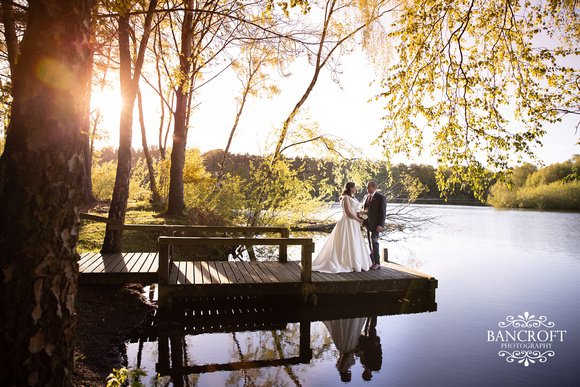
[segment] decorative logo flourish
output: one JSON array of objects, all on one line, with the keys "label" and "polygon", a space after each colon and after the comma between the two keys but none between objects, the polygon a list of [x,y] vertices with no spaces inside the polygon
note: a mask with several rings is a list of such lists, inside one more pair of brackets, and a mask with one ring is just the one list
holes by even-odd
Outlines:
[{"label": "decorative logo flourish", "polygon": [[547,357],[553,357],[555,354],[555,352],[551,350],[543,352],[535,350],[525,350],[519,351],[517,350],[511,353],[507,351],[502,350],[497,354],[501,357],[506,357],[506,361],[509,363],[512,363],[517,360],[518,363],[523,363],[524,366],[527,367],[537,361],[541,363],[545,363],[547,361]]},{"label": "decorative logo flourish", "polygon": [[499,322],[499,327],[504,328],[511,326],[518,328],[538,328],[542,326],[546,327],[551,328],[555,326],[555,322],[547,322],[547,316],[539,316],[537,319],[535,315],[530,315],[527,311],[522,315],[518,315],[517,318],[509,315],[506,319],[507,323],[505,322]]}]

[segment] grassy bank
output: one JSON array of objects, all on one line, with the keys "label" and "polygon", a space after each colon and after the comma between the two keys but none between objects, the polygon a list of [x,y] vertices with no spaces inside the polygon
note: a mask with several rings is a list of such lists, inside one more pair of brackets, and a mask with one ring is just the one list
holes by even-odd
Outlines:
[{"label": "grassy bank", "polygon": [[[185,216],[178,218],[166,218],[163,214],[163,208],[154,206],[148,202],[144,201],[140,202],[129,202],[125,220],[125,224],[144,224],[151,225],[174,224],[192,224],[189,216]],[[106,224],[104,223],[87,220],[81,220],[81,225],[77,250],[80,253],[91,252],[98,252],[101,248],[105,236]],[[159,234],[155,232],[133,231],[123,231],[123,252],[137,252],[156,251],[156,242]],[[82,212],[100,216],[107,217],[109,208],[107,203],[101,202],[92,206],[83,208]]]}]

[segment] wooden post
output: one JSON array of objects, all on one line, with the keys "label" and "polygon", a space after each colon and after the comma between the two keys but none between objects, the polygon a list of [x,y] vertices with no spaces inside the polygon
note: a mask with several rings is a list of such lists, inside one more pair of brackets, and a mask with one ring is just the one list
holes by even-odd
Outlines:
[{"label": "wooden post", "polygon": [[160,333],[157,340],[158,342],[158,363],[156,367],[156,371],[162,375],[167,375],[170,371],[170,358],[169,339],[168,334],[164,333]]},{"label": "wooden post", "polygon": [[158,283],[161,288],[161,285],[167,285],[169,277],[169,269],[170,253],[171,245],[163,243],[158,243],[159,247],[159,258],[158,279]]},{"label": "wooden post", "polygon": [[385,262],[389,262],[388,255],[388,248],[384,248],[382,252],[383,257],[383,261]]},{"label": "wooden post", "polygon": [[314,250],[314,243],[302,245],[301,252],[301,279],[303,283],[310,283],[312,274],[312,254]]},{"label": "wooden post", "polygon": [[[288,262],[287,261],[287,244],[281,244],[279,247],[279,262],[284,263]],[[289,238],[289,230],[288,228],[285,228],[281,229],[280,234],[281,238]]]},{"label": "wooden post", "polygon": [[311,322],[304,318],[300,320],[300,339],[299,354],[301,362],[309,363],[312,358],[312,351],[310,343],[311,326]]}]

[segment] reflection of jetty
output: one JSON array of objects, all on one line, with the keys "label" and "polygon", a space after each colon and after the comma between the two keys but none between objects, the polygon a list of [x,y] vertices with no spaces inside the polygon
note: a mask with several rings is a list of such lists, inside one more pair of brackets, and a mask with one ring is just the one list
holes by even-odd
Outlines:
[{"label": "reflection of jetty", "polygon": [[[391,262],[383,262],[380,270],[356,273],[326,274],[311,271],[312,254],[315,248],[311,238],[289,238],[288,229],[271,227],[226,227],[110,224],[109,226],[122,230],[150,231],[159,233],[158,245],[159,251],[154,253],[126,253],[112,254],[90,253],[82,254],[79,263],[81,283],[105,284],[140,283],[157,283],[159,288],[159,308],[171,311],[172,301],[177,298],[200,297],[258,296],[263,295],[298,296],[304,301],[314,302],[325,295],[341,295],[383,292],[406,292],[426,290],[434,296],[437,280],[430,276]],[[179,260],[174,254],[176,247],[187,247],[262,246],[279,246],[277,261],[203,261]],[[287,246],[301,246],[301,262],[287,261]],[[269,238],[233,237],[229,235],[276,233],[281,237]],[[199,236],[176,237],[175,233],[182,235],[217,233],[228,236],[213,237]],[[82,214],[85,219],[110,222],[108,219]]]},{"label": "reflection of jetty", "polygon": [[[312,362],[311,335],[311,322],[316,321],[346,319],[429,312],[437,311],[433,291],[426,289],[403,292],[378,292],[365,295],[321,295],[317,306],[304,307],[300,297],[276,296],[195,297],[183,299],[176,303],[169,323],[163,318],[153,317],[146,326],[140,327],[130,341],[139,344],[137,367],[142,367],[139,363],[145,342],[157,342],[158,352],[156,371],[162,376],[170,376],[175,386],[183,385],[188,375],[201,373],[293,365],[302,363],[306,364]],[[299,332],[298,349],[294,356],[279,358],[255,359],[226,363],[194,364],[194,347],[187,347],[185,337],[213,333],[231,333],[249,331],[279,331],[287,329],[289,323],[299,323]],[[281,351],[273,355],[281,355]]]}]

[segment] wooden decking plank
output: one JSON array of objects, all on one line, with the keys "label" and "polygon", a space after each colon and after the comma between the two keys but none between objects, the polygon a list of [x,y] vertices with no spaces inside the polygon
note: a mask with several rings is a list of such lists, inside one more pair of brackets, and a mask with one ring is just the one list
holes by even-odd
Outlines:
[{"label": "wooden decking plank", "polygon": [[414,269],[393,263],[389,263],[389,267],[390,267],[399,271],[402,271],[406,273],[414,275],[418,277],[425,278],[429,278],[429,279],[433,278],[433,277],[421,272]]},{"label": "wooden decking plank", "polygon": [[296,262],[286,262],[288,263],[283,263],[285,269],[286,269],[295,276],[299,282],[301,279],[301,267],[300,263]]},{"label": "wooden decking plank", "polygon": [[188,263],[188,261],[180,261],[182,262],[178,262],[179,271],[177,276],[176,283],[179,284],[185,284],[186,282],[186,275]]},{"label": "wooden decking plank", "polygon": [[243,261],[238,261],[240,262],[236,262],[235,268],[241,273],[247,284],[248,283],[255,283],[255,281],[247,270]]},{"label": "wooden decking plank", "polygon": [[173,263],[170,267],[169,279],[168,280],[169,284],[176,284],[177,282],[177,280],[180,270],[179,266],[181,262],[173,262]]},{"label": "wooden decking plank", "polygon": [[199,285],[203,284],[203,279],[201,266],[201,262],[197,261],[195,261],[194,264],[194,284]]},{"label": "wooden decking plank", "polygon": [[334,277],[333,274],[320,272],[316,271],[312,271],[312,279],[315,280],[323,282],[332,281],[334,281]]},{"label": "wooden decking plank", "polygon": [[140,266],[143,262],[141,260],[143,255],[147,254],[145,253],[136,253],[131,257],[130,261],[126,261],[126,266],[129,272],[139,272],[139,269],[136,269],[136,266]]},{"label": "wooden decking plank", "polygon": [[258,263],[254,265],[255,270],[260,271],[260,274],[263,279],[263,282],[267,283],[271,283],[278,282],[277,278],[268,270],[266,266],[265,267],[262,263]]},{"label": "wooden decking plank", "polygon": [[148,253],[149,259],[153,260],[152,261],[151,267],[149,268],[149,272],[158,272],[159,264],[159,254],[157,253]]},{"label": "wooden decking plank", "polygon": [[135,266],[139,268],[134,271],[141,273],[149,272],[153,261],[149,254],[143,253],[138,257],[138,261]]},{"label": "wooden decking plank", "polygon": [[124,257],[124,268],[119,268],[120,271],[124,272],[128,272],[128,273],[132,271],[132,267],[134,266],[135,262],[139,260],[140,258],[144,253],[133,253],[129,255],[129,254]]},{"label": "wooden decking plank", "polygon": [[103,255],[99,253],[96,257],[96,259],[89,265],[85,268],[84,272],[89,273],[99,273],[103,270],[104,266],[104,259]]},{"label": "wooden decking plank", "polygon": [[288,263],[270,262],[264,262],[263,264],[267,267],[278,280],[280,282],[292,282],[296,280],[296,276],[286,270],[285,266]]},{"label": "wooden decking plank", "polygon": [[201,261],[202,274],[203,278],[203,283],[206,284],[211,284],[212,282],[212,277],[211,277],[207,261]]},{"label": "wooden decking plank", "polygon": [[217,268],[217,262],[213,261],[208,261],[208,264],[210,275],[212,279],[212,283],[221,284],[222,282],[221,276]]},{"label": "wooden decking plank", "polygon": [[131,268],[131,272],[139,273],[143,271],[147,260],[147,256],[144,254],[140,254],[140,255],[136,257],[136,261],[132,264]]},{"label": "wooden decking plank", "polygon": [[267,272],[268,277],[272,283],[276,283],[280,281],[279,280],[275,274],[275,273],[270,270],[270,264],[263,261],[260,267],[266,274]]},{"label": "wooden decking plank", "polygon": [[248,282],[242,273],[237,266],[238,262],[232,261],[228,261],[228,265],[234,276],[235,280],[236,283],[240,284],[244,284]]},{"label": "wooden decking plank", "polygon": [[388,274],[390,278],[401,279],[405,278],[409,278],[409,277],[405,272],[401,270],[397,270],[397,268],[389,266],[386,266],[380,269],[385,273]]},{"label": "wooden decking plank", "polygon": [[220,261],[216,261],[215,263],[215,267],[218,273],[219,273],[220,281],[221,284],[227,284],[231,283],[225,270],[223,264],[224,263]]},{"label": "wooden decking plank", "polygon": [[108,266],[108,268],[106,264],[106,271],[108,272],[115,273],[128,272],[126,262],[136,253],[121,253],[121,257],[116,257]]},{"label": "wooden decking plank", "polygon": [[228,279],[229,283],[238,283],[237,279],[231,268],[230,262],[222,262],[222,267]]},{"label": "wooden decking plank", "polygon": [[194,282],[194,262],[191,262],[191,260],[187,266],[187,267],[185,283],[188,284],[193,284]]},{"label": "wooden decking plank", "polygon": [[245,268],[248,273],[252,278],[255,283],[263,283],[264,281],[262,277],[264,276],[262,275],[256,271],[257,269],[255,268],[256,264],[255,262],[242,262]]},{"label": "wooden decking plank", "polygon": [[90,273],[100,273],[104,272],[106,261],[107,263],[108,256],[111,254],[101,254],[99,259],[90,267]]},{"label": "wooden decking plank", "polygon": [[85,253],[86,255],[81,256],[81,260],[79,262],[79,271],[82,272],[86,271],[90,267],[95,264],[95,262],[102,258],[100,253]]},{"label": "wooden decking plank", "polygon": [[123,260],[123,254],[121,253],[117,253],[113,254],[110,254],[105,257],[104,264],[104,272],[113,272],[113,268],[118,264],[120,260]]},{"label": "wooden decking plank", "polygon": [[221,284],[219,274],[216,269],[215,262],[213,261],[206,261],[206,264],[208,272],[208,276],[210,279],[212,284]]}]

